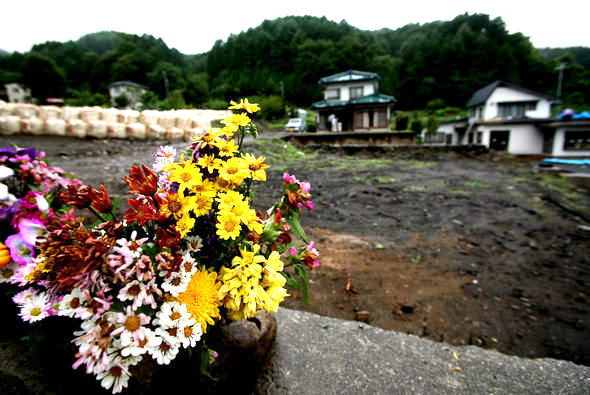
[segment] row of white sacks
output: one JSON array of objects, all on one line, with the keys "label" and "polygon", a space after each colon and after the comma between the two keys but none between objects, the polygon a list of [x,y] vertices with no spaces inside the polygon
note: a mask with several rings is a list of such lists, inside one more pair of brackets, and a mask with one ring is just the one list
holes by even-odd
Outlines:
[{"label": "row of white sacks", "polygon": [[202,134],[211,128],[211,120],[222,119],[232,113],[228,111],[204,110],[179,110],[167,111],[145,110],[140,112],[132,110],[120,110],[113,108],[89,107],[73,107],[37,106],[29,104],[9,103],[0,102],[0,134],[7,135],[21,133],[39,135],[45,134],[66,136],[104,138],[165,139],[189,139]]},{"label": "row of white sacks", "polygon": [[196,127],[184,129],[176,127],[165,128],[158,124],[146,124],[138,122],[128,124],[116,122],[107,122],[99,120],[84,121],[77,119],[66,121],[62,119],[48,119],[44,120],[36,117],[23,119],[17,116],[0,117],[0,135],[9,135],[20,134],[66,136],[81,138],[90,137],[101,139],[108,138],[146,140],[144,139],[171,140],[183,139],[188,141],[195,137],[202,135],[210,129],[210,122],[208,127]]}]

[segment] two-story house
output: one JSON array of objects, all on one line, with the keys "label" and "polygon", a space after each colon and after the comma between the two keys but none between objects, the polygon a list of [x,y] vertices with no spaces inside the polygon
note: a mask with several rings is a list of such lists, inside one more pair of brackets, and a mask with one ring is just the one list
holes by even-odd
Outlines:
[{"label": "two-story house", "polygon": [[530,155],[579,156],[590,154],[590,120],[580,119],[565,120],[551,117],[553,98],[543,93],[533,91],[517,85],[498,80],[476,91],[467,103],[468,117],[454,121],[441,123],[437,136],[424,135],[424,142],[441,142],[447,144],[481,144],[491,149],[505,151],[513,154]]},{"label": "two-story house", "polygon": [[324,100],[312,103],[312,108],[318,110],[316,122],[319,131],[344,131],[348,130],[355,131],[384,131],[389,129],[392,107],[396,100],[393,96],[384,95],[379,93],[379,75],[375,73],[352,70],[321,78],[318,83],[324,86]]}]

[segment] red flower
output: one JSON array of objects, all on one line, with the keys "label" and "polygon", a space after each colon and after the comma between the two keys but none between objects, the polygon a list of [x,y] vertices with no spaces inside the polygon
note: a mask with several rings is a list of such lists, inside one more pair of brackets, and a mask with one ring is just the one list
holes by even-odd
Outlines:
[{"label": "red flower", "polygon": [[127,211],[124,219],[130,222],[136,222],[140,225],[143,225],[149,221],[157,218],[155,210],[150,203],[154,203],[150,197],[145,199],[140,199],[136,200],[132,199],[128,199],[128,202],[131,207]]},{"label": "red flower", "polygon": [[146,166],[143,163],[141,169],[137,166],[133,166],[129,171],[130,175],[125,177],[124,180],[129,186],[131,192],[135,194],[141,194],[146,196],[150,196],[155,194],[157,190],[158,185],[158,176],[153,172]]},{"label": "red flower", "polygon": [[66,204],[72,205],[76,207],[81,209],[90,207],[92,203],[91,193],[92,189],[90,186],[78,186],[74,184],[69,184],[67,187],[67,191],[60,190],[57,196],[58,200]]},{"label": "red flower", "polygon": [[103,185],[100,185],[100,192],[96,190],[91,188],[89,196],[92,200],[91,207],[100,213],[109,212],[112,208],[112,204],[110,199]]}]

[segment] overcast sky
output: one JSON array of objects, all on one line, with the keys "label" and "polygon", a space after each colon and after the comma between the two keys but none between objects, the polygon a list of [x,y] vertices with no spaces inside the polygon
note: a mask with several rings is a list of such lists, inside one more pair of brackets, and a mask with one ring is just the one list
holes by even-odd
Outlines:
[{"label": "overcast sky", "polygon": [[0,49],[23,52],[29,51],[32,45],[49,41],[62,41],[75,40],[86,34],[101,31],[116,31],[134,34],[148,34],[164,40],[167,45],[185,54],[201,53],[210,50],[217,39],[226,40],[231,33],[236,34],[258,25],[266,19],[274,19],[290,15],[304,15],[323,16],[338,23],[344,19],[350,24],[364,30],[376,30],[382,28],[396,29],[410,23],[424,23],[440,20],[450,20],[462,13],[484,13],[493,17],[501,17],[510,33],[520,32],[529,38],[535,47],[547,47],[590,46],[590,0],[564,0],[558,1],[532,0],[446,0],[424,1],[420,0],[388,1],[363,0],[359,1],[290,0],[236,1],[232,0],[184,1],[174,0],[144,1],[126,0],[73,1],[69,0],[5,0],[1,7],[2,19],[0,23]]}]

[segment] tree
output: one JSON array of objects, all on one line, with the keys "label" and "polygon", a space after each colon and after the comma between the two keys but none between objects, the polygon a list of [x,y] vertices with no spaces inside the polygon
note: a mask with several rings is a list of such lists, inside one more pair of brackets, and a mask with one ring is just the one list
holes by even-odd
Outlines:
[{"label": "tree", "polygon": [[22,71],[24,84],[30,87],[33,97],[40,99],[44,99],[50,97],[63,97],[65,90],[65,76],[63,70],[60,69],[52,59],[45,55],[35,52],[31,52],[26,56]]},{"label": "tree", "polygon": [[426,127],[426,133],[429,134],[435,134],[438,132],[438,128],[440,124],[439,120],[435,117],[431,116],[427,118]]},{"label": "tree", "polygon": [[129,101],[128,97],[124,94],[120,94],[122,95],[119,95],[114,98],[115,106],[117,108],[121,109],[125,108],[129,105]]},{"label": "tree", "polygon": [[416,133],[421,133],[423,128],[423,124],[421,120],[417,119],[416,119],[411,122],[410,127],[411,130]]}]

